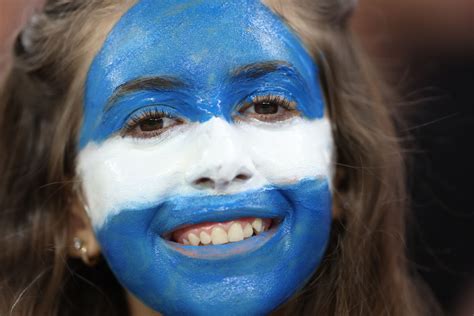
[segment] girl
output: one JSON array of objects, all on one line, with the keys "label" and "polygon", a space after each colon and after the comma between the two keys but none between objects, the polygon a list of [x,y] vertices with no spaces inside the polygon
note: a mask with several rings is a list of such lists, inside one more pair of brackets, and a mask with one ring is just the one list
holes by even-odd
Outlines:
[{"label": "girl", "polygon": [[15,63],[1,92],[0,161],[1,248],[1,315],[61,315],[258,314],[279,313],[309,315],[417,315],[425,313],[410,275],[404,253],[404,221],[405,201],[402,159],[388,100],[391,96],[353,45],[346,25],[354,4],[350,1],[196,1],[164,1],[50,0],[19,37],[15,49]]}]

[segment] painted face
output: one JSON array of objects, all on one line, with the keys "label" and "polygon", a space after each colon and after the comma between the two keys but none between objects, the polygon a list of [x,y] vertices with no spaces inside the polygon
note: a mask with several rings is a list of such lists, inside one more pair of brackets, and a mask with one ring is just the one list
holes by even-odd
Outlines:
[{"label": "painted face", "polygon": [[330,191],[332,140],[329,121],[325,116],[317,68],[299,40],[277,16],[257,0],[225,1],[142,0],[125,14],[113,29],[91,67],[87,80],[78,169],[93,225],[107,262],[122,285],[152,308],[165,314],[247,315],[268,313],[286,300],[306,283],[319,264],[328,239],[331,217],[331,195]]}]

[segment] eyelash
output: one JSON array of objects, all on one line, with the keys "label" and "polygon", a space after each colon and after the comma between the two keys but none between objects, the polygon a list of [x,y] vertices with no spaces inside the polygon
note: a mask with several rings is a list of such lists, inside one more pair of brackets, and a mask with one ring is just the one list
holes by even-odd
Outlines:
[{"label": "eyelash", "polygon": [[[245,102],[240,108],[234,118],[235,121],[242,121],[250,119],[254,119],[264,122],[280,122],[299,115],[299,113],[296,109],[296,103],[289,100],[283,97],[275,95],[254,96],[250,102]],[[123,137],[141,138],[144,139],[157,137],[169,129],[185,123],[185,120],[181,119],[162,111],[154,109],[144,111],[138,115],[131,117],[127,122],[121,133]],[[149,130],[143,130],[143,124],[151,123]],[[268,113],[258,113],[256,106],[260,106],[260,112],[271,111]],[[253,108],[253,113],[249,111]],[[153,126],[157,124],[160,126]]]},{"label": "eyelash", "polygon": [[[131,117],[126,124],[123,130],[122,137],[129,136],[136,138],[152,138],[160,135],[169,129],[175,126],[183,124],[184,120],[180,119],[169,114],[165,112],[154,109],[150,110],[147,110],[138,115]],[[163,120],[171,120],[175,121],[175,124],[161,128],[149,131],[140,130],[141,125],[147,122],[152,120],[156,121]]]}]

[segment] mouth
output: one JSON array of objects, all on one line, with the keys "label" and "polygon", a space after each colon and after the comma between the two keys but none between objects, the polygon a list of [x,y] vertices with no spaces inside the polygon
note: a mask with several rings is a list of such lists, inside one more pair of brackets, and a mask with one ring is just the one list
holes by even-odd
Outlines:
[{"label": "mouth", "polygon": [[273,187],[234,195],[209,196],[205,199],[200,196],[172,198],[166,201],[153,211],[155,215],[152,219],[150,227],[152,236],[157,236],[154,240],[158,246],[168,249],[170,254],[176,252],[188,258],[207,260],[241,258],[249,256],[259,251],[274,247],[283,243],[292,227],[293,209],[286,197]]},{"label": "mouth", "polygon": [[163,237],[165,240],[188,246],[198,246],[202,247],[220,245],[232,243],[237,243],[252,238],[278,226],[280,220],[268,218],[246,217],[222,222],[207,222],[190,225],[185,226],[167,233]]}]

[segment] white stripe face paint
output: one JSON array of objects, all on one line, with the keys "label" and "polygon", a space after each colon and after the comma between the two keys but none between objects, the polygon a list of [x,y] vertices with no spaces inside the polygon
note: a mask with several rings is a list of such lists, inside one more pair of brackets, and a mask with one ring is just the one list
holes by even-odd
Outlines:
[{"label": "white stripe face paint", "polygon": [[[158,139],[140,140],[116,136],[100,144],[90,143],[82,150],[79,157],[78,172],[83,184],[83,188],[92,221],[95,227],[101,227],[108,217],[116,214],[124,209],[134,209],[138,211],[144,206],[159,202],[169,197],[199,194],[232,194],[260,188],[270,184],[292,184],[307,178],[331,179],[333,143],[329,119],[308,120],[301,118],[295,118],[281,123],[266,123],[255,121],[245,123],[231,124],[219,118],[214,118],[204,123],[197,123],[177,127]],[[216,180],[215,189],[204,189],[195,183],[202,178],[208,178]],[[240,174],[250,177],[247,181],[231,181]]]}]

